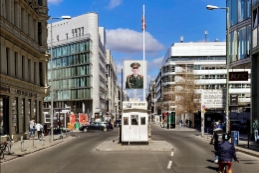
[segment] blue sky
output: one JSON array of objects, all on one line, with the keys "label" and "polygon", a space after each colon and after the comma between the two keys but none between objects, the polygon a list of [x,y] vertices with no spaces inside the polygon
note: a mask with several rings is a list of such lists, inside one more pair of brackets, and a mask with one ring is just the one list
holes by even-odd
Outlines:
[{"label": "blue sky", "polygon": [[[173,43],[179,42],[180,36],[184,36],[184,42],[200,42],[205,40],[204,31],[208,29],[208,40],[213,42],[216,38],[220,41],[225,41],[225,31],[226,25],[225,18],[226,14],[225,10],[216,10],[210,11],[205,9],[207,5],[226,6],[226,0],[48,0],[49,4],[49,15],[53,17],[57,17],[65,15],[69,15],[73,17],[87,13],[91,11],[95,12],[99,14],[99,26],[105,27],[107,34],[107,48],[111,49],[113,57],[119,72],[123,64],[123,60],[137,60],[142,59],[142,33],[141,29],[142,9],[142,5],[145,4],[146,14],[146,23],[147,27],[146,32],[146,59],[148,62],[148,81],[154,80],[157,75],[166,51]],[[137,96],[141,96],[141,91],[139,91]],[[118,78],[120,83],[120,75],[118,72]],[[129,95],[133,95],[131,91]]]}]

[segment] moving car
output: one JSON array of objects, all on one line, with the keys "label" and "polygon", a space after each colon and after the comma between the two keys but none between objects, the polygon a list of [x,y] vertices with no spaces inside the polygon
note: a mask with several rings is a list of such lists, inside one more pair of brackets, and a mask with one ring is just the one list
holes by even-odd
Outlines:
[{"label": "moving car", "polygon": [[90,125],[81,126],[79,129],[80,131],[87,132],[90,130],[101,130],[105,132],[106,132],[111,129],[113,128],[111,124],[112,123],[106,122],[95,122]]},{"label": "moving car", "polygon": [[114,127],[119,127],[120,124],[121,126],[121,120],[115,120],[114,125]]}]

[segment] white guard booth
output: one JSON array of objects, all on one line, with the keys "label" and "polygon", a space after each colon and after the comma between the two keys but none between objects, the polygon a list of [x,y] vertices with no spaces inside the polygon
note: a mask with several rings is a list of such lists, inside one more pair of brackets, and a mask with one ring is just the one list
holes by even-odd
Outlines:
[{"label": "white guard booth", "polygon": [[123,109],[122,120],[121,129],[122,127],[121,136],[122,142],[148,142],[148,121],[147,106],[147,102],[143,101],[124,101],[123,104]]}]

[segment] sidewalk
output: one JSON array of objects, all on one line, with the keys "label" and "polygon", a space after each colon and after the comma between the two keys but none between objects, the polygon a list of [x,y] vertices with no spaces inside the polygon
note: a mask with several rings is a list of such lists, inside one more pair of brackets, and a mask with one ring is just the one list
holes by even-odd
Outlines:
[{"label": "sidewalk", "polygon": [[[248,147],[247,148],[248,144],[247,138],[248,139],[247,135],[243,134],[241,134],[239,138],[239,142],[238,145],[235,146],[236,151],[242,152],[256,157],[259,157],[259,145],[258,141],[256,144],[255,142],[250,140],[249,143],[249,150]],[[200,135],[196,135],[196,137],[204,140],[208,142],[208,145],[211,140],[212,135],[210,134],[205,133],[203,137],[199,134]],[[228,141],[231,142],[231,139]]]},{"label": "sidewalk", "polygon": [[176,127],[172,129],[163,128],[159,125],[161,124],[153,123],[152,124],[153,126],[158,127],[164,130],[169,131],[196,131],[196,129],[194,128],[188,128],[190,127],[187,128],[183,126],[182,125],[181,129],[179,125],[176,125]]},{"label": "sidewalk", "polygon": [[1,163],[12,160],[16,158],[42,150],[59,144],[70,140],[74,138],[72,137],[70,133],[68,137],[65,137],[65,134],[63,139],[60,138],[60,134],[56,135],[54,135],[54,141],[52,142],[49,141],[50,137],[51,136],[45,136],[43,142],[42,141],[38,141],[36,137],[34,141],[34,147],[33,145],[33,141],[32,137],[30,140],[24,140],[24,151],[21,151],[21,141],[20,141],[13,143],[13,145],[11,149],[11,155],[5,155],[4,157],[5,159],[3,160],[1,155]]}]

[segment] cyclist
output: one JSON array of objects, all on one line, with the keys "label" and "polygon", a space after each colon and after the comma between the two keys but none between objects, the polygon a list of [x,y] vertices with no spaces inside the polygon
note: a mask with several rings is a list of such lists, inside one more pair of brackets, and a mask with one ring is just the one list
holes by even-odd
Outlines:
[{"label": "cyclist", "polygon": [[223,169],[224,164],[227,164],[228,166],[228,172],[231,173],[232,173],[231,164],[232,166],[232,159],[233,157],[236,162],[239,162],[236,156],[235,149],[234,145],[228,142],[229,138],[230,140],[230,135],[226,133],[224,133],[222,137],[223,141],[222,143],[218,145],[219,163],[219,172],[222,172],[223,170],[223,173],[225,172]]},{"label": "cyclist", "polygon": [[214,163],[218,163],[218,147],[219,145],[222,141],[222,136],[224,132],[223,131],[221,128],[216,128],[215,130],[214,128],[213,135],[214,143],[215,157]]}]

